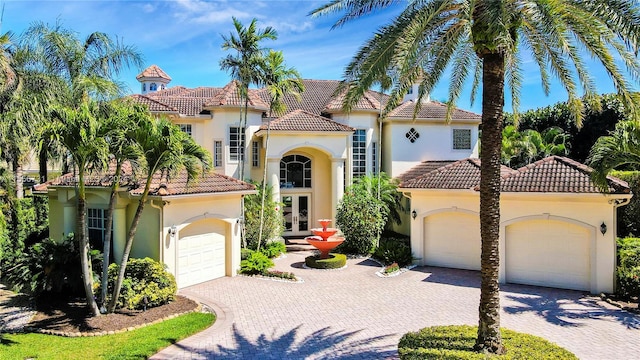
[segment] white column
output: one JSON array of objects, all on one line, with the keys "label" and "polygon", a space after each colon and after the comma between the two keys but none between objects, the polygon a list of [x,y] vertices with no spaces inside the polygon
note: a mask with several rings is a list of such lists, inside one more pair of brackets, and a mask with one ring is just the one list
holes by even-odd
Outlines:
[{"label": "white column", "polygon": [[280,172],[280,158],[267,158],[267,173],[268,183],[272,188],[272,192],[274,201],[280,202],[280,180],[279,176]]},{"label": "white column", "polygon": [[336,214],[336,210],[339,202],[342,198],[344,194],[344,169],[345,159],[339,158],[333,158],[332,161],[332,170],[331,174],[332,182],[332,218],[335,219]]},{"label": "white column", "polygon": [[113,217],[113,254],[115,263],[120,263],[123,255],[124,249],[126,242],[127,230],[127,226],[126,207],[116,208],[115,207]]}]

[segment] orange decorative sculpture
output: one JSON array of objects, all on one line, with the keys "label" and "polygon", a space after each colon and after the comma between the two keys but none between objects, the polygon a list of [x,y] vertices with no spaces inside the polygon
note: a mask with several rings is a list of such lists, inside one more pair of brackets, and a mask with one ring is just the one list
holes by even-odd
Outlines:
[{"label": "orange decorative sculpture", "polygon": [[334,237],[335,233],[337,233],[338,229],[332,228],[327,227],[331,221],[330,219],[320,219],[319,221],[323,228],[312,228],[311,230],[314,236],[310,236],[305,238],[307,242],[318,249],[321,253],[320,258],[323,259],[328,259],[330,251],[339,245],[344,241],[344,237]]}]

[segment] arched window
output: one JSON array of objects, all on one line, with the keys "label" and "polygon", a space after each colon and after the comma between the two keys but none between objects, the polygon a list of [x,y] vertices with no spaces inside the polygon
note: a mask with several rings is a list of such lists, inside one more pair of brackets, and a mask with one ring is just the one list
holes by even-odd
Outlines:
[{"label": "arched window", "polygon": [[145,92],[146,90],[146,83],[143,83],[142,86],[142,91]]},{"label": "arched window", "polygon": [[155,83],[151,83],[150,86],[149,90],[152,91],[157,91],[157,84]]},{"label": "arched window", "polygon": [[311,188],[311,159],[301,155],[290,155],[282,158],[280,165],[280,188]]}]

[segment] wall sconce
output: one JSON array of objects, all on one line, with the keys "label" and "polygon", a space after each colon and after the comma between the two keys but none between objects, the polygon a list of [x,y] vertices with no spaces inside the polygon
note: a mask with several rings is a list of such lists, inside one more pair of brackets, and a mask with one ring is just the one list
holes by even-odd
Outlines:
[{"label": "wall sconce", "polygon": [[602,224],[600,226],[600,231],[602,234],[603,236],[607,231],[607,226],[603,221]]},{"label": "wall sconce", "polygon": [[244,223],[244,218],[241,217],[237,219],[236,222],[238,224],[243,225]]},{"label": "wall sconce", "polygon": [[417,213],[415,209],[411,212],[412,219],[413,218],[415,220],[417,216]]},{"label": "wall sconce", "polygon": [[176,235],[177,231],[177,227],[174,225],[172,226],[171,226],[168,232],[171,237],[174,237]]}]

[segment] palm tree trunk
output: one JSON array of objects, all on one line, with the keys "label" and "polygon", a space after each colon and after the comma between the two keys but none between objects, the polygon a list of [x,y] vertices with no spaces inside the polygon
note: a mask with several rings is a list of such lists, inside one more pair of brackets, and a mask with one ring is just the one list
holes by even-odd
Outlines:
[{"label": "palm tree trunk", "polygon": [[101,281],[101,295],[100,300],[102,304],[101,309],[102,313],[106,311],[105,307],[108,284],[108,268],[110,264],[110,254],[113,218],[113,214],[115,206],[117,190],[120,182],[120,174],[122,166],[122,162],[118,161],[114,178],[111,190],[110,198],[107,212],[105,237],[103,241],[103,265]]},{"label": "palm tree trunk", "polygon": [[260,220],[258,242],[257,251],[261,250],[260,249],[261,241],[263,232],[264,222],[264,212],[266,193],[266,189],[267,183],[266,185],[267,175],[267,158],[269,143],[270,132],[270,128],[271,120],[268,121],[266,138],[265,145],[265,154],[263,166],[264,166],[263,172],[262,187],[262,193],[260,215]]},{"label": "palm tree trunk", "polygon": [[144,191],[139,201],[137,209],[128,232],[125,247],[119,268],[118,276],[114,285],[113,295],[109,304],[108,310],[109,314],[114,312],[120,293],[125,274],[128,261],[134,238],[140,221],[151,183],[153,174],[148,176]]},{"label": "palm tree trunk", "polygon": [[17,153],[14,153],[12,157],[12,165],[16,190],[16,199],[24,199],[24,188],[23,179],[24,181],[23,169],[20,163],[19,158]]},{"label": "palm tree trunk", "polygon": [[45,183],[48,179],[47,163],[48,159],[48,145],[43,143],[38,155],[39,155],[39,183]]},{"label": "palm tree trunk", "polygon": [[244,181],[245,160],[246,156],[245,148],[246,144],[246,129],[245,129],[247,122],[248,98],[248,88],[247,86],[246,91],[244,106],[244,112],[243,117],[241,121],[240,128],[241,133],[240,136],[240,152],[241,150],[240,159],[240,163],[239,180]]},{"label": "palm tree trunk", "polygon": [[481,252],[481,291],[479,307],[479,320],[478,335],[475,349],[497,354],[505,353],[500,331],[500,296],[498,280],[499,270],[499,237],[500,215],[500,179],[501,137],[504,101],[504,54],[491,53],[483,56],[482,125],[481,160],[480,198]]},{"label": "palm tree trunk", "polygon": [[87,301],[87,305],[95,316],[101,315],[93,294],[93,285],[91,263],[88,256],[89,252],[88,232],[86,222],[86,206],[83,174],[79,173],[77,204],[77,217],[78,221],[77,226],[77,233],[79,236],[79,249],[83,284]]}]

